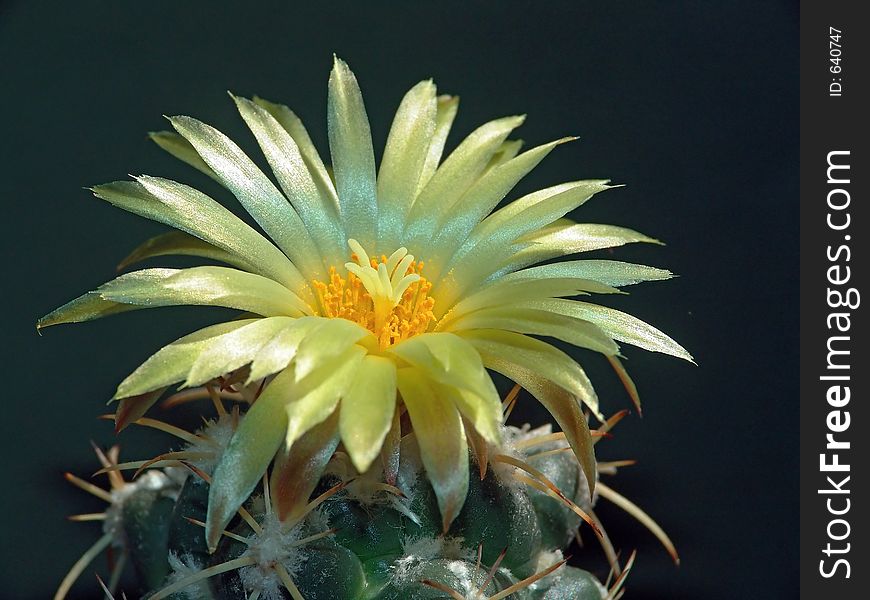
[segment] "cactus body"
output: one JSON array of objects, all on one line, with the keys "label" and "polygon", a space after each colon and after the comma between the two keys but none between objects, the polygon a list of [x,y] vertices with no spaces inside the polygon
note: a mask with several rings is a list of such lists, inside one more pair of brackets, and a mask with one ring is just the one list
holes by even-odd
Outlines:
[{"label": "cactus body", "polygon": [[[565,565],[525,587],[515,584],[559,562],[580,519],[553,499],[513,480],[496,468],[490,468],[483,479],[473,475],[465,505],[446,533],[442,532],[437,502],[430,482],[421,471],[419,457],[410,443],[404,444],[397,485],[404,485],[404,496],[365,492],[365,481],[350,485],[329,498],[292,529],[265,541],[268,532],[258,536],[243,519],[235,520],[213,554],[208,553],[200,523],[206,520],[208,484],[191,472],[183,480],[177,467],[148,473],[161,485],[134,484],[113,504],[119,528],[116,543],[129,553],[143,597],[210,567],[260,553],[258,563],[200,580],[168,596],[173,600],[245,600],[258,588],[262,598],[278,600],[291,597],[268,567],[268,551],[278,557],[305,600],[422,600],[448,597],[446,588],[468,599],[491,598],[513,586],[518,588],[506,597],[515,600],[599,600],[607,595],[604,587],[590,573]],[[584,481],[579,465],[569,452],[528,459],[568,494],[577,496],[577,481]],[[245,508],[264,529],[282,529],[275,516],[267,514],[262,495],[254,495]],[[341,483],[341,476],[328,468],[311,497]],[[305,539],[325,532],[324,536],[304,544]],[[498,569],[490,574],[490,567],[498,561]]]}]

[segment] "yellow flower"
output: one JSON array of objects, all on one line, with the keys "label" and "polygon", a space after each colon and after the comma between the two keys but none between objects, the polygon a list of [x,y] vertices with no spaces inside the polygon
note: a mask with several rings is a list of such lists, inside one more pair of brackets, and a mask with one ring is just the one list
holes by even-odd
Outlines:
[{"label": "yellow flower", "polygon": [[590,481],[595,482],[594,459],[582,404],[600,418],[598,399],[583,369],[566,354],[534,336],[550,337],[605,354],[619,370],[617,340],[691,360],[685,349],[653,327],[625,313],[574,298],[581,295],[615,293],[620,286],[671,277],[667,270],[607,260],[546,261],[582,252],[656,239],[616,226],[573,223],[563,217],[609,185],[603,180],[573,181],[531,193],[497,209],[511,188],[565,138],[519,153],[519,143],[506,139],[524,117],[500,118],[477,128],[442,162],[442,152],[459,103],[456,97],[437,96],[434,83],[425,80],[408,91],[398,108],[377,174],[368,121],[357,81],[345,63],[337,59],[329,81],[328,127],[333,179],[300,121],[287,107],[257,99],[232,98],[267,159],[279,188],[227,136],[190,116],[170,118],[176,133],[164,132],[151,136],[166,150],[217,180],[237,198],[271,241],[207,195],[174,181],[146,176],[93,188],[95,195],[119,207],[178,229],[141,245],[123,264],[170,253],[200,256],[230,265],[172,269],[150,268],[127,273],[45,316],[38,326],[87,320],[127,310],[172,305],[215,305],[244,311],[242,317],[197,331],[162,348],[119,385],[116,398],[122,400],[122,421],[141,416],[169,385],[198,386],[231,373],[267,384],[245,415],[213,475],[206,535],[212,545],[278,453],[275,471],[300,469],[301,456],[330,455],[341,442],[358,472],[368,472],[387,439],[401,435],[401,417],[406,411],[447,528],[463,505],[468,485],[468,443],[500,444],[502,406],[487,368],[505,375],[529,391],[548,409],[567,436]]}]

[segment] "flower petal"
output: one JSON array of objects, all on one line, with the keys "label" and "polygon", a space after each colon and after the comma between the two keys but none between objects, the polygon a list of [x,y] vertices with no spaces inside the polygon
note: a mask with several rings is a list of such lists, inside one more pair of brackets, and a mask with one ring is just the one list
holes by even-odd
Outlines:
[{"label": "flower petal", "polygon": [[666,270],[642,265],[610,260],[576,260],[574,261],[562,261],[516,271],[504,276],[504,280],[547,278],[559,278],[574,277],[596,281],[609,286],[618,287],[626,286],[648,281],[666,280],[672,278],[674,274]]},{"label": "flower petal", "polygon": [[295,357],[302,342],[309,336],[313,334],[326,324],[328,320],[321,317],[305,316],[295,319],[292,324],[280,332],[273,338],[259,349],[254,357],[247,382],[255,381],[285,368]]},{"label": "flower petal", "polygon": [[466,390],[479,396],[486,401],[494,402],[500,405],[500,400],[491,379],[474,347],[462,338],[451,333],[442,332],[438,333],[428,333],[410,338],[392,347],[387,351],[426,373],[429,378],[441,384]]},{"label": "flower petal", "polygon": [[354,345],[343,354],[324,364],[305,378],[297,382],[285,407],[288,418],[285,443],[288,449],[292,451],[294,442],[311,428],[322,422],[334,412],[340,400],[350,384],[366,353],[364,348]]},{"label": "flower petal", "polygon": [[498,393],[475,348],[463,339],[450,333],[427,333],[409,339],[391,348],[390,352],[416,368],[430,378],[436,393],[449,397],[457,407],[475,426],[479,433],[492,443],[500,443],[500,425],[502,417],[502,407]]},{"label": "flower petal", "polygon": [[212,199],[199,191],[179,183],[160,178],[144,176],[133,182],[115,182],[91,188],[96,196],[134,214],[166,224],[191,234],[231,253],[254,267],[257,272],[283,284],[291,289],[298,290],[306,284],[296,268],[284,254],[270,242],[234,214]]},{"label": "flower petal", "polygon": [[435,492],[442,518],[443,530],[447,531],[464,504],[468,489],[469,469],[468,449],[463,426],[457,409],[448,399],[437,393],[430,384],[426,373],[415,368],[402,368],[397,371],[397,384],[413,425],[424,467]]},{"label": "flower petal", "polygon": [[578,253],[621,246],[630,243],[649,243],[662,245],[660,241],[633,230],[612,225],[567,223],[545,228],[525,236],[519,240],[520,246],[514,254],[495,274],[506,273],[534,264],[562,256]]},{"label": "flower petal", "polygon": [[165,131],[149,132],[149,138],[165,151],[174,157],[204,173],[216,181],[220,181],[216,174],[202,159],[190,142],[175,132]]},{"label": "flower petal", "polygon": [[133,422],[144,416],[147,411],[159,400],[166,388],[158,388],[158,389],[135,396],[126,397],[119,400],[115,415],[115,428],[116,434],[120,432]]},{"label": "flower petal", "polygon": [[291,523],[302,514],[327,464],[333,455],[339,442],[338,427],[338,415],[334,414],[310,430],[295,442],[291,451],[279,451],[275,460],[270,479],[270,493],[272,505],[276,508],[280,520],[285,523]]},{"label": "flower petal", "polygon": [[329,81],[328,112],[328,133],[336,184],[344,227],[349,237],[357,240],[365,247],[372,247],[377,236],[378,209],[377,205],[375,163],[370,128],[361,93],[356,78],[345,62],[336,57]]},{"label": "flower petal", "polygon": [[214,171],[224,186],[232,192],[243,206],[283,252],[306,274],[307,278],[323,278],[324,272],[316,247],[298,214],[267,177],[233,141],[216,129],[191,117],[178,116],[169,118],[173,127],[192,144],[203,159]]},{"label": "flower petal", "polygon": [[[431,254],[444,257],[446,261],[455,253],[482,219],[488,215],[492,210],[522,178],[538,165],[557,145],[570,141],[576,138],[564,138],[536,147],[491,169],[478,179],[461,198],[462,209],[445,214],[446,220],[441,226],[432,244],[433,250]],[[430,268],[433,262],[429,259]]]},{"label": "flower petal", "polygon": [[205,345],[188,371],[184,387],[194,387],[203,384],[212,379],[235,370],[252,362],[259,350],[282,332],[293,326],[295,319],[288,317],[272,317],[259,319],[232,332],[225,334]]},{"label": "flower petal", "polygon": [[481,480],[485,479],[489,464],[489,450],[488,443],[468,420],[463,414],[463,424],[466,434],[469,448],[478,466],[478,473]]},{"label": "flower petal", "polygon": [[[579,180],[555,185],[541,190],[537,190],[507,204],[487,217],[475,231],[473,238],[477,242],[498,234],[504,227],[522,220],[520,216],[528,211],[537,216],[537,223],[532,229],[539,227],[553,221],[560,212],[564,215],[586,202],[596,193],[608,189],[607,180]],[[565,211],[565,207],[572,207]]]},{"label": "flower petal", "polygon": [[377,191],[379,210],[379,251],[391,253],[399,244],[400,235],[409,209],[414,200],[425,162],[429,153],[430,141],[435,130],[435,122],[437,111],[436,88],[430,79],[417,84],[405,95],[394,118],[386,144],[377,179]]},{"label": "flower petal", "polygon": [[258,319],[248,319],[222,323],[204,328],[181,338],[162,348],[150,357],[119,385],[114,398],[119,399],[135,396],[185,380],[191,367],[199,355],[209,344],[220,343],[221,337],[253,323]]},{"label": "flower petal", "polygon": [[642,407],[638,391],[634,382],[618,357],[608,357],[609,362],[623,385],[640,416],[642,416]]},{"label": "flower petal", "polygon": [[254,103],[268,111],[282,126],[291,136],[297,145],[302,156],[316,184],[324,196],[330,198],[330,205],[337,214],[339,210],[338,197],[332,180],[319,154],[302,122],[297,115],[285,105],[270,102],[255,95],[253,99]]},{"label": "flower petal", "polygon": [[530,279],[500,279],[484,284],[480,288],[465,294],[459,302],[452,306],[450,304],[450,297],[443,297],[441,290],[436,297],[436,317],[441,317],[441,311],[448,311],[438,323],[438,329],[446,329],[451,321],[481,309],[514,304],[521,301],[555,297],[572,297],[590,292],[603,293],[619,293],[616,289],[593,281],[570,278]]},{"label": "flower petal", "polygon": [[[477,433],[488,442],[497,445],[501,445],[501,429],[503,418],[502,406],[497,393],[481,396],[459,387],[440,384],[434,384],[436,392],[450,399],[463,416],[467,419]],[[473,432],[467,431],[470,440]]]},{"label": "flower petal", "polygon": [[387,434],[383,442],[380,455],[383,468],[384,478],[385,482],[391,485],[395,485],[399,470],[400,462],[400,453],[402,438],[401,416],[403,413],[402,405],[397,404],[393,414],[391,424]]},{"label": "flower petal", "polygon": [[420,192],[413,204],[406,224],[403,242],[413,248],[431,239],[442,217],[478,178],[492,156],[498,149],[509,133],[523,122],[524,117],[514,116],[492,121],[480,127],[470,134],[447,158]]},{"label": "flower petal", "polygon": [[515,158],[521,149],[524,143],[520,138],[515,140],[507,140],[503,142],[499,149],[493,156],[485,169],[484,168],[483,174],[487,173],[491,170]]},{"label": "flower petal", "polygon": [[187,269],[145,269],[125,274],[99,287],[96,291],[106,300],[149,307],[184,305],[210,305],[236,309],[266,316],[300,316],[311,311],[310,307],[291,291],[272,280],[261,276],[225,267],[196,267]]},{"label": "flower petal", "polygon": [[581,466],[589,484],[590,496],[595,487],[597,466],[594,454],[594,447],[587,421],[581,410],[581,406],[577,399],[564,389],[534,371],[507,360],[494,360],[489,367],[504,374],[527,390],[548,410],[564,433],[577,459]]},{"label": "flower petal", "polygon": [[526,306],[554,312],[589,321],[595,324],[614,339],[651,351],[663,353],[695,363],[694,359],[688,351],[670,337],[651,325],[629,314],[604,306],[578,301],[562,299],[549,299],[526,302]]},{"label": "flower petal", "polygon": [[285,437],[287,422],[286,403],[295,386],[292,372],[288,370],[278,374],[246,413],[230,441],[215,470],[209,492],[208,509],[206,523],[206,542],[211,553],[215,550],[223,530],[252,492],[275,455]]},{"label": "flower petal", "polygon": [[509,307],[502,307],[481,310],[465,316],[449,324],[449,330],[454,332],[473,329],[501,329],[524,334],[531,334],[556,338],[576,346],[592,350],[608,356],[618,355],[619,349],[612,339],[597,326],[590,322],[544,310]]},{"label": "flower petal", "polygon": [[365,357],[341,400],[339,423],[342,441],[356,469],[361,473],[366,472],[374,460],[380,453],[384,440],[392,425],[396,402],[396,368],[394,362],[386,358],[372,355]]},{"label": "flower petal", "polygon": [[477,329],[457,333],[475,347],[486,367],[506,375],[505,369],[516,365],[554,383],[582,400],[599,420],[604,420],[599,408],[598,398],[585,372],[571,357],[549,344],[517,333],[500,330]]},{"label": "flower petal", "polygon": [[[508,272],[499,268],[505,266],[505,257],[510,257],[516,243],[537,244],[537,238],[533,243],[523,237],[557,220],[599,192],[609,189],[607,180],[590,180],[571,183],[560,191],[550,196],[544,196],[546,202],[540,201],[530,205],[500,223],[499,228],[491,229],[485,219],[474,231],[463,246],[458,250],[446,267],[453,275],[448,286],[441,292],[451,304],[468,289],[496,272]],[[515,258],[511,257],[507,262],[513,270],[531,263],[514,266]]]},{"label": "flower petal", "polygon": [[351,346],[367,337],[372,335],[370,331],[355,323],[345,319],[336,318],[334,319],[323,319],[323,323],[316,332],[306,337],[299,346],[295,359],[295,372],[297,381],[301,380],[324,363],[332,360],[346,351]]},{"label": "flower petal", "polygon": [[151,238],[136,248],[119,263],[117,270],[123,270],[133,264],[155,257],[176,255],[201,257],[225,263],[250,272],[256,272],[257,269],[237,255],[220,248],[182,231],[171,231]]},{"label": "flower petal", "polygon": [[426,186],[437,169],[440,163],[447,138],[458,110],[459,96],[442,95],[437,98],[437,105],[434,131],[428,147],[427,154],[414,197]]},{"label": "flower petal", "polygon": [[324,258],[325,265],[340,264],[344,259],[346,236],[338,221],[338,212],[330,196],[322,194],[306,164],[299,148],[292,137],[268,111],[249,100],[232,96],[240,113],[255,136],[270,166],[286,196],[299,214]]},{"label": "flower petal", "polygon": [[106,300],[97,292],[89,292],[70,301],[47,314],[37,321],[37,332],[43,328],[59,324],[84,322],[123,312],[145,308]]}]

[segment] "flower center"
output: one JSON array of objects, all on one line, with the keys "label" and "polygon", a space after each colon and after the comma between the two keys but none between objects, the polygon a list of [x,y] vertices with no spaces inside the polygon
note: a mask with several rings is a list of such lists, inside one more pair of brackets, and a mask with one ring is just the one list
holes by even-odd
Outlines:
[{"label": "flower center", "polygon": [[406,248],[399,248],[388,257],[383,255],[379,259],[370,257],[356,240],[350,239],[348,243],[352,251],[352,261],[345,264],[347,279],[342,278],[334,266],[330,268],[330,279],[328,284],[317,280],[313,282],[324,317],[342,318],[355,322],[371,331],[377,338],[382,349],[426,331],[433,318],[434,299],[428,296],[432,284],[420,274],[424,266],[423,261],[415,262],[414,256],[409,254]]}]

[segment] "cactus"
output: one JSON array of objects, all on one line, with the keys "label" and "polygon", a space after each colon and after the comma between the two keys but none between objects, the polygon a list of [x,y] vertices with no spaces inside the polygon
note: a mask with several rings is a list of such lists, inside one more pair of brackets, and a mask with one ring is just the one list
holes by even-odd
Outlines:
[{"label": "cactus", "polygon": [[[135,592],[146,598],[229,600],[303,598],[307,600],[421,600],[439,598],[537,600],[617,598],[634,557],[621,570],[615,555],[609,555],[618,578],[608,591],[593,574],[567,564],[566,553],[581,527],[590,527],[608,552],[613,553],[593,509],[600,494],[614,500],[648,526],[677,561],[676,551],[667,535],[641,510],[600,482],[591,494],[583,470],[563,436],[548,426],[534,428],[503,425],[504,447],[489,447],[485,456],[469,453],[469,491],[462,509],[445,533],[434,489],[425,474],[414,432],[407,432],[397,447],[398,465],[391,479],[383,467],[359,475],[343,451],[332,452],[307,501],[291,518],[279,519],[268,477],[239,510],[214,551],[210,553],[203,536],[211,478],[215,464],[244,414],[224,412],[193,434],[152,419],[138,419],[136,423],[170,432],[186,442],[185,448],[145,461],[119,463],[119,447],[96,452],[112,487],[107,492],[69,474],[69,481],[108,501],[109,507],[102,514],[74,516],[75,520],[103,519],[104,535],[86,556],[111,545],[121,557],[111,578],[113,588],[125,563],[131,564],[140,588]],[[621,411],[594,432],[596,442],[628,412]],[[82,569],[73,569],[58,594],[62,596]],[[612,474],[621,463],[599,464],[599,472]],[[124,469],[136,469],[138,476],[128,482],[120,475]],[[517,395],[513,393],[504,401],[507,416]],[[192,395],[184,392],[168,399],[168,405]]]},{"label": "cactus", "polygon": [[[611,594],[591,573],[566,565],[564,554],[584,519],[598,527],[589,517],[594,503],[582,471],[565,442],[553,438],[550,428],[524,429],[505,427],[512,448],[483,471],[473,455],[468,457],[472,468],[483,476],[471,478],[467,501],[447,532],[442,531],[437,499],[423,469],[413,432],[402,439],[395,485],[386,484],[381,477],[355,474],[343,452],[334,453],[307,504],[291,522],[279,521],[267,484],[251,496],[223,536],[215,553],[209,553],[202,534],[207,507],[209,481],[208,460],[190,458],[191,462],[159,459],[173,464],[146,471],[129,483],[119,475],[124,467],[142,468],[143,463],[118,463],[118,446],[106,452],[96,451],[112,484],[104,517],[104,535],[96,549],[111,544],[132,566],[144,598],[231,600],[301,598],[308,600],[400,600],[437,598],[553,600],[563,598],[599,600]],[[216,419],[195,435],[210,441],[223,423]],[[544,487],[527,485],[517,466]],[[87,484],[70,475],[71,481],[103,496]]]},{"label": "cactus", "polygon": [[[564,215],[611,186],[604,180],[575,181],[535,192],[494,210],[514,185],[567,137],[519,154],[520,143],[506,139],[524,117],[499,118],[475,130],[442,163],[441,154],[458,105],[455,97],[438,96],[431,80],[411,88],[399,107],[377,174],[367,118],[355,76],[338,58],[329,81],[329,133],[333,170],[327,169],[298,118],[286,106],[232,96],[276,176],[280,189],[225,135],[194,118],[172,117],[173,132],[152,134],[157,145],[225,185],[271,240],[199,190],[148,175],[92,188],[98,199],[180,230],[151,239],[122,261],[121,267],[168,254],[189,255],[228,265],[173,269],[148,268],[125,273],[42,317],[37,328],[167,305],[211,305],[242,311],[236,318],[188,334],[156,352],[117,387],[116,431],[134,424],[169,432],[185,444],[151,459],[120,463],[118,447],[96,451],[111,487],[107,491],[69,474],[68,480],[108,502],[106,512],[73,518],[103,521],[103,535],[71,569],[54,598],[62,600],[93,559],[107,548],[119,557],[107,582],[99,579],[107,597],[115,593],[126,563],[135,571],[139,597],[184,599],[499,599],[618,598],[634,556],[622,566],[593,508],[599,496],[614,502],[645,524],[677,560],[672,542],[645,512],[598,479],[625,463],[596,463],[594,446],[626,413],[605,417],[596,392],[580,364],[539,337],[553,338],[606,356],[639,411],[637,389],[622,365],[618,341],[692,361],[690,354],[664,333],[634,316],[575,297],[618,293],[621,287],[673,276],[663,269],[609,260],[546,261],[582,252],[657,239],[617,226],[572,223]],[[566,564],[565,555],[580,526],[591,528],[607,555],[614,578],[608,590],[591,574]],[[163,406],[208,399],[217,414],[195,433],[145,415],[175,383],[184,388],[163,399]],[[505,424],[523,388],[546,408],[561,431]],[[490,373],[501,373],[516,384],[501,400]]]}]

